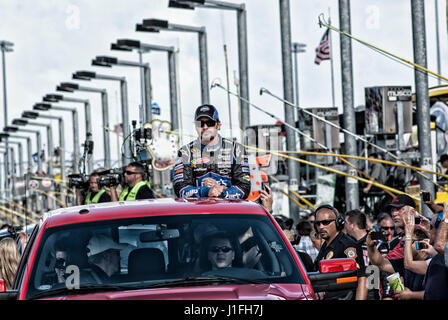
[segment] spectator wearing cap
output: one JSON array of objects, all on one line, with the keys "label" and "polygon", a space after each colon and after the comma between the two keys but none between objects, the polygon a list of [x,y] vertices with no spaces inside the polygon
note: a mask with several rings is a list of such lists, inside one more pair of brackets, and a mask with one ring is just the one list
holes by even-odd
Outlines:
[{"label": "spectator wearing cap", "polygon": [[394,197],[391,202],[386,208],[390,210],[392,218],[394,223],[395,229],[398,235],[395,247],[390,250],[386,258],[390,259],[403,258],[403,247],[400,243],[403,237],[404,229],[405,224],[404,219],[406,215],[409,211],[415,212],[416,205],[414,200],[410,196],[406,194],[399,194]]},{"label": "spectator wearing cap", "polygon": [[[381,271],[389,273],[393,273],[398,272],[403,278],[405,289],[403,292],[395,293],[395,299],[406,300],[415,299],[422,300],[424,292],[424,276],[414,267],[418,264],[413,261],[421,261],[424,265],[424,261],[428,256],[427,252],[417,250],[415,243],[428,238],[424,224],[418,227],[410,223],[410,219],[414,222],[417,214],[413,200],[408,196],[403,194],[395,197],[390,205],[392,208],[392,215],[395,225],[400,225],[406,231],[404,236],[400,238],[400,243],[384,258],[377,249],[377,240],[372,240],[370,233],[367,235],[366,241],[370,262],[374,265],[378,266]],[[406,247],[406,256],[405,258],[404,247]]]},{"label": "spectator wearing cap", "polygon": [[87,246],[88,252],[88,261],[91,265],[92,269],[99,277],[103,281],[110,281],[115,274],[119,272],[120,255],[120,251],[127,248],[128,244],[121,244],[117,243],[110,237],[105,235],[99,234],[91,237],[89,241]]},{"label": "spectator wearing cap", "polygon": [[251,187],[250,180],[250,172],[246,153],[244,147],[240,144],[232,140],[222,137],[219,133],[221,126],[217,109],[212,105],[207,104],[197,107],[194,118],[196,130],[198,135],[197,139],[184,146],[179,150],[174,169],[173,180],[174,190],[177,197],[182,198],[192,198],[213,197],[229,199],[245,199],[249,196]]}]

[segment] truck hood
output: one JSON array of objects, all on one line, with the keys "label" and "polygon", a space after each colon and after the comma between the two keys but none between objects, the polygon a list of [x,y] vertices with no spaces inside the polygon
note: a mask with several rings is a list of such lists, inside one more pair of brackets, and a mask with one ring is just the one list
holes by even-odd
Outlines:
[{"label": "truck hood", "polygon": [[246,284],[244,285],[199,286],[192,287],[145,289],[122,291],[91,293],[87,294],[53,297],[47,299],[49,300],[286,300],[299,300],[312,299],[313,294],[308,289],[307,285],[293,284]]}]

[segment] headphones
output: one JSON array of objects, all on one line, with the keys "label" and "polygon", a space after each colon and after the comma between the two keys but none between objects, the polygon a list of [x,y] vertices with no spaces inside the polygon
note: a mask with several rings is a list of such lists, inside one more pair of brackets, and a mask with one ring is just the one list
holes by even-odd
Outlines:
[{"label": "headphones", "polygon": [[[326,204],[319,206],[314,212],[314,217],[317,218],[317,213],[322,209],[328,209],[332,211],[336,216],[335,223],[337,231],[341,231],[344,227],[345,223],[345,218],[340,215],[338,210],[332,206],[328,204]],[[314,228],[317,233],[317,227],[314,223]]]}]

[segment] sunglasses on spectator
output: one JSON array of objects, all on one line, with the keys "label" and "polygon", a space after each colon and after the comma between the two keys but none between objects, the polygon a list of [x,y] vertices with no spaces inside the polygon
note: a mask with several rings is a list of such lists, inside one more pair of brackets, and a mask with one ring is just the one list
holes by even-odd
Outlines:
[{"label": "sunglasses on spectator", "polygon": [[207,120],[201,120],[195,121],[196,125],[196,127],[200,127],[203,128],[205,124],[206,125],[209,127],[214,127],[216,125],[217,121],[211,119]]},{"label": "sunglasses on spectator", "polygon": [[334,219],[330,219],[328,220],[314,221],[313,224],[314,222],[314,226],[319,226],[321,224],[325,226],[329,225],[332,222],[336,220]]},{"label": "sunglasses on spectator", "polygon": [[141,172],[135,172],[126,170],[126,171],[123,172],[127,175],[139,174]]},{"label": "sunglasses on spectator", "polygon": [[233,250],[231,247],[225,246],[221,247],[215,246],[217,247],[213,247],[209,249],[209,252],[217,253],[220,252],[227,253]]},{"label": "sunglasses on spectator", "polygon": [[386,230],[393,230],[396,228],[392,226],[390,227],[386,226],[382,226],[381,229]]}]

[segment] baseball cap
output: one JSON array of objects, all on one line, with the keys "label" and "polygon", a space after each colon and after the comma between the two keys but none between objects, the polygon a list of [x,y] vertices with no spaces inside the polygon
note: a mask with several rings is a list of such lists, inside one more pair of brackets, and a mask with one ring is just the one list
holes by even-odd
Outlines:
[{"label": "baseball cap", "polygon": [[127,247],[127,244],[121,244],[117,243],[114,241],[109,237],[105,235],[99,234],[101,235],[95,235],[90,239],[88,244],[87,247],[89,249],[88,254],[87,252],[88,257],[104,252],[104,251],[112,249],[121,250]]},{"label": "baseball cap", "polygon": [[387,205],[387,208],[390,209],[393,207],[396,208],[402,208],[402,207],[407,205],[413,207],[415,210],[416,206],[415,201],[409,196],[405,194],[401,194],[394,196],[394,197],[391,203]]},{"label": "baseball cap", "polygon": [[212,105],[206,104],[205,104],[198,107],[195,112],[195,121],[199,119],[197,118],[203,117],[207,117],[213,120],[218,121],[219,121],[219,117],[217,109]]}]

